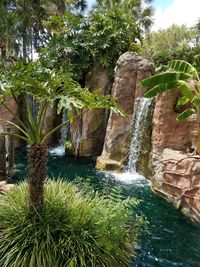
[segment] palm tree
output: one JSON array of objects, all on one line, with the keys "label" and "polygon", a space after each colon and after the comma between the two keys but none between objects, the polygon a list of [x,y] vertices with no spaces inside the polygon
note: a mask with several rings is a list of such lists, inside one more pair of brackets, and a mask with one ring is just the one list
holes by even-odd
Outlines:
[{"label": "palm tree", "polygon": [[45,28],[44,21],[49,19],[48,18],[53,15],[63,15],[66,9],[74,9],[84,11],[87,5],[85,0],[73,0],[69,1],[65,0],[0,0],[0,48],[2,52],[2,56],[6,59],[6,50],[10,49],[11,51],[16,50],[14,51],[19,52],[21,46],[21,53],[24,59],[27,59],[29,55],[34,51],[32,50],[38,50],[45,42],[48,37],[48,33],[44,30]]},{"label": "palm tree", "polygon": [[2,60],[5,60],[7,56],[7,52],[10,51],[14,50],[15,52],[18,47],[17,43],[16,28],[17,19],[15,15],[9,9],[10,0],[5,0],[0,2],[0,44],[1,56]]},{"label": "palm tree", "polygon": [[[43,189],[46,176],[46,165],[48,152],[46,142],[49,136],[69,122],[66,121],[56,127],[48,133],[44,134],[43,129],[47,108],[49,104],[52,105],[56,100],[58,104],[58,109],[59,113],[65,107],[68,111],[68,117],[72,117],[72,109],[76,109],[77,113],[80,114],[84,107],[84,111],[96,108],[110,108],[119,113],[122,114],[114,100],[107,96],[102,96],[97,93],[90,93],[89,90],[81,88],[77,82],[73,81],[68,73],[56,72],[55,70],[46,68],[38,62],[36,63],[32,63],[26,64],[19,62],[12,66],[9,70],[5,70],[1,72],[0,80],[3,86],[3,90],[0,91],[0,95],[1,99],[0,104],[3,105],[13,116],[16,122],[6,121],[3,118],[0,120],[15,128],[19,132],[5,132],[0,135],[10,135],[25,141],[29,146],[28,152],[29,168],[28,180],[29,182],[29,205],[31,213],[36,214],[42,210],[44,203],[44,193]],[[27,118],[26,122],[23,122],[20,117],[16,114],[5,104],[5,96],[12,96],[20,109],[20,104],[18,100],[18,95],[22,95],[27,111]],[[28,96],[31,96],[38,101],[39,107],[37,118],[34,118],[33,112],[29,105]]]},{"label": "palm tree", "polygon": [[196,149],[198,154],[200,155],[200,78],[199,74],[200,68],[200,58],[196,57],[193,65],[192,65],[185,61],[179,60],[174,60],[169,63],[169,68],[166,72],[153,76],[142,81],[141,83],[148,91],[143,95],[146,97],[153,97],[163,92],[177,88],[183,96],[177,101],[177,107],[183,106],[189,103],[191,107],[184,110],[181,114],[177,116],[177,120],[181,120],[185,119],[194,114],[196,114],[197,118],[198,126],[198,133],[196,145]]},{"label": "palm tree", "polygon": [[[132,15],[133,21],[137,23],[139,28],[143,29],[142,28],[146,31],[148,31],[152,24],[153,23],[152,18],[154,12],[152,6],[151,7],[152,0],[144,0],[146,1],[140,0],[98,0],[97,3],[97,8],[101,8],[105,9],[106,8],[110,9],[115,7],[124,10],[125,13],[131,13]],[[144,3],[148,4],[149,5],[144,5]]]}]

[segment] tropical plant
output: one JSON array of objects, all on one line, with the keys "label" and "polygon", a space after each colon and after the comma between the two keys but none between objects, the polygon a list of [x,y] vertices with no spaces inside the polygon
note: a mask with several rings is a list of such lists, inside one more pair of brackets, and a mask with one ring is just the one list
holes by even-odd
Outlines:
[{"label": "tropical plant", "polygon": [[[19,62],[7,70],[2,71],[0,79],[1,80],[0,103],[13,115],[15,122],[5,121],[3,118],[0,120],[10,125],[20,132],[17,133],[13,132],[9,133],[5,132],[0,135],[12,135],[25,141],[29,146],[29,195],[30,193],[29,203],[30,209],[33,213],[41,211],[43,207],[44,198],[43,193],[43,185],[46,174],[47,148],[46,142],[49,136],[69,122],[66,121],[56,127],[48,133],[44,134],[43,129],[46,113],[49,104],[51,105],[56,101],[58,104],[58,113],[65,107],[68,111],[68,118],[72,120],[72,109],[75,109],[77,114],[81,114],[82,110],[86,111],[95,108],[110,108],[117,112],[122,113],[113,99],[108,96],[101,96],[98,92],[90,93],[87,89],[81,88],[77,82],[73,81],[69,74],[61,71],[57,72],[54,69],[44,68],[39,61],[35,63],[24,64]],[[18,114],[14,114],[12,110],[7,106],[5,101],[7,96],[12,96],[20,110],[21,106],[17,96],[21,96],[26,106],[27,114],[26,121],[23,121]],[[35,118],[29,104],[28,96],[32,97],[39,103],[39,109],[36,117]]]},{"label": "tropical plant", "polygon": [[192,64],[194,60],[194,57],[200,50],[198,42],[198,38],[199,34],[196,27],[187,27],[184,25],[177,25],[173,24],[173,25],[166,29],[161,29],[157,31],[150,32],[144,39],[140,50],[140,54],[145,57],[154,62],[157,67],[161,65],[166,65],[171,60],[176,60],[178,59],[187,61]]},{"label": "tropical plant", "polygon": [[121,10],[126,14],[127,14],[131,15],[132,21],[136,23],[138,25],[138,29],[141,35],[142,29],[145,29],[147,31],[149,30],[153,22],[152,20],[153,12],[154,12],[152,6],[148,5],[153,1],[149,0],[122,0],[97,0],[97,9],[99,8],[104,10],[107,9],[111,9],[115,7],[116,8]]},{"label": "tropical plant", "polygon": [[97,195],[92,196],[82,192],[76,186],[69,183],[60,181],[54,182],[47,181],[45,185],[45,207],[41,213],[37,218],[30,216],[27,203],[28,193],[28,187],[26,183],[23,183],[1,197],[0,206],[0,266],[5,267],[34,267],[38,266],[49,267],[59,267],[63,266],[80,267],[126,267],[130,266],[130,258],[135,256],[134,247],[137,243],[141,227],[145,225],[145,220],[141,217],[134,215],[133,208],[138,203],[133,199],[128,199],[121,201],[114,202]]},{"label": "tropical plant", "polygon": [[84,84],[86,74],[95,66],[99,66],[99,69],[105,68],[113,75],[113,70],[120,55],[128,51],[138,51],[139,44],[138,40],[142,40],[141,33],[141,28],[130,12],[125,12],[124,9],[115,6],[111,9],[105,8],[96,8],[86,17],[68,10],[63,17],[53,17],[45,24],[48,30],[54,33],[51,39],[43,50],[42,55],[42,59],[45,65],[58,68],[62,66],[67,69],[71,69],[75,76],[74,78]]},{"label": "tropical plant", "polygon": [[147,98],[156,96],[160,93],[173,89],[177,88],[183,96],[177,101],[177,107],[183,106],[190,103],[190,108],[185,109],[182,113],[177,116],[177,120],[181,120],[185,119],[194,114],[196,114],[197,118],[198,126],[198,133],[196,146],[197,152],[200,156],[200,79],[199,75],[200,67],[200,62],[199,57],[196,57],[195,61],[193,65],[185,61],[179,60],[175,60],[170,62],[167,71],[165,72],[146,79],[141,82],[142,86],[149,90],[143,95]]},{"label": "tropical plant", "polygon": [[46,42],[51,36],[51,32],[46,31],[45,25],[44,21],[48,19],[52,16],[58,15],[59,16],[63,15],[66,10],[82,11],[86,8],[86,4],[85,0],[73,0],[69,1],[63,0],[49,0],[51,1],[43,0],[2,0],[0,4],[0,20],[1,24],[0,29],[0,48],[3,47],[4,48],[3,59],[5,59],[6,50],[9,54],[17,56],[21,56],[25,59],[33,57],[34,52],[39,50]]}]

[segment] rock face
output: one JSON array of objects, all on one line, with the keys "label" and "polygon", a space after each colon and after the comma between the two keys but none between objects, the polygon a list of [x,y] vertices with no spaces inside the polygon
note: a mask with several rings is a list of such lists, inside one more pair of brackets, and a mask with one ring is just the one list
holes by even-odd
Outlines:
[{"label": "rock face", "polygon": [[160,195],[165,198],[172,203],[178,208],[195,221],[200,222],[200,181],[199,183],[200,175],[200,156],[189,156],[186,154],[179,151],[174,150],[166,148],[162,153],[161,164],[162,179],[161,182],[160,187],[153,185],[153,189]]},{"label": "rock face", "polygon": [[[9,121],[13,121],[14,123],[14,117],[4,106],[0,106],[0,118],[6,121],[6,120]],[[9,110],[10,108],[15,115],[18,111],[17,106],[13,98],[7,98],[5,102],[5,103],[9,108]],[[4,126],[8,124],[7,123],[3,121],[0,121],[0,131],[3,131]]]},{"label": "rock face", "polygon": [[177,99],[179,96],[177,90],[173,90],[157,96],[153,119],[152,152],[152,165],[154,172],[152,180],[152,186],[155,192],[162,196],[179,208],[194,220],[200,222],[200,156],[193,156],[195,142],[197,135],[197,124],[195,115],[183,121],[176,121],[176,116],[178,115],[179,111],[174,110]]},{"label": "rock face", "polygon": [[[55,103],[53,107],[49,106],[48,107],[46,112],[46,116],[44,122],[43,129],[43,133],[46,134],[50,132],[52,130],[58,125],[61,123],[61,115],[60,117],[57,113],[57,106]],[[60,138],[60,131],[57,131],[47,139],[48,146],[49,145],[55,145],[58,141]]]},{"label": "rock face", "polygon": [[132,133],[132,120],[133,114],[142,93],[141,90],[140,81],[146,77],[151,76],[154,72],[154,68],[152,64],[148,61],[137,55],[131,52],[127,52],[120,57],[117,63],[115,70],[115,76],[114,83],[112,89],[112,95],[117,101],[121,108],[125,111],[127,115],[126,117],[122,117],[112,112],[110,114],[106,131],[106,135],[102,154],[97,160],[97,168],[101,169],[110,170],[120,170],[127,158],[128,153],[130,145]]},{"label": "rock face", "polygon": [[[15,122],[15,118],[14,117],[4,106],[0,106],[0,118],[4,120],[5,121],[0,121],[0,132],[4,131],[6,126],[9,124],[5,122],[8,121]],[[13,98],[7,97],[5,102],[6,106],[8,106],[11,111],[12,109],[13,114],[17,114],[18,113],[18,109],[16,103]],[[15,148],[19,147],[20,145],[19,140],[16,140],[15,138],[14,144]],[[19,132],[15,128],[11,126],[11,130],[15,132]]]},{"label": "rock face", "polygon": [[[101,154],[103,146],[105,135],[105,131],[107,123],[107,111],[103,109],[98,109],[94,110],[88,111],[83,114],[81,118],[78,118],[73,121],[70,127],[71,131],[71,138],[73,142],[72,154],[79,156],[98,156]],[[106,70],[98,66],[97,66],[88,73],[86,83],[86,87],[92,92],[95,90],[99,90],[102,95],[105,95],[109,93],[110,83],[109,76]]]}]

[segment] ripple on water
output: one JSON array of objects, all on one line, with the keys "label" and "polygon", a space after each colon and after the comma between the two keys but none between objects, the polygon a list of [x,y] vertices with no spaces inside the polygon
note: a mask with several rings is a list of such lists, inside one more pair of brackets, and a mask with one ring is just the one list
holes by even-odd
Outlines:
[{"label": "ripple on water", "polygon": [[[58,157],[50,154],[49,165],[49,175],[56,177],[67,177],[72,180],[77,175],[82,177],[93,176],[105,178],[110,177],[114,179],[125,187],[127,196],[136,197],[141,200],[137,210],[138,214],[143,214],[149,222],[147,231],[143,235],[140,243],[136,248],[138,255],[138,259],[133,259],[132,263],[132,267],[200,267],[200,228],[194,225],[171,205],[151,192],[150,187],[150,182],[143,177],[137,174],[125,173],[101,172],[95,171],[94,164],[68,158],[62,156]],[[22,177],[26,168],[26,158],[22,155],[18,155],[16,158],[16,164],[18,171],[17,175]]]}]

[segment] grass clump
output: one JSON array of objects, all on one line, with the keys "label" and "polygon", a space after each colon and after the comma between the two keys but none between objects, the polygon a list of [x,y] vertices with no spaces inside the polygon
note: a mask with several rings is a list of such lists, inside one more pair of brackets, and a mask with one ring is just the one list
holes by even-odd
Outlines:
[{"label": "grass clump", "polygon": [[27,203],[28,197],[28,188],[26,183],[21,184],[0,198],[0,266],[3,267],[92,267],[124,267],[129,266],[130,259],[134,254],[133,247],[138,241],[138,237],[140,226],[143,222],[143,219],[132,216],[132,212],[130,200],[125,200],[115,203],[105,198],[83,193],[73,184],[62,181],[48,181],[45,185],[45,206],[43,212],[39,215],[35,217],[30,216]]}]

